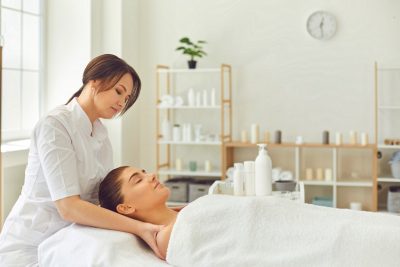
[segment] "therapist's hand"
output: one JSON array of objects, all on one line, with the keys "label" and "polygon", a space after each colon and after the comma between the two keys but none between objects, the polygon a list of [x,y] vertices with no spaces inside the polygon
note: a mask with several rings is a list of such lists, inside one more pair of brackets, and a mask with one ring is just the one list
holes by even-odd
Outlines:
[{"label": "therapist's hand", "polygon": [[149,223],[143,223],[143,228],[140,234],[140,236],[150,247],[159,258],[165,260],[165,259],[161,254],[158,247],[156,240],[157,234],[165,227],[161,225],[156,225]]}]

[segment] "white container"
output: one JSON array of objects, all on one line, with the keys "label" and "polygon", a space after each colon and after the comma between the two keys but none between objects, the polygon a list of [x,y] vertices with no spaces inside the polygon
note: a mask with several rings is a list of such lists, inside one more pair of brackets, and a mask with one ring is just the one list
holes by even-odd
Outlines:
[{"label": "white container", "polygon": [[259,128],[258,124],[252,124],[251,127],[251,143],[255,144],[259,142]]},{"label": "white container", "polygon": [[200,92],[196,92],[196,106],[199,107],[201,106],[201,93]]},{"label": "white container", "polygon": [[207,90],[203,90],[203,96],[202,94],[203,100],[203,106],[207,107],[209,105],[208,102],[208,94]]},{"label": "white container", "polygon": [[191,87],[188,91],[188,106],[195,106],[195,97],[194,92],[192,88]]},{"label": "white container", "polygon": [[255,166],[254,161],[245,161],[244,164],[244,171],[245,187],[245,191],[247,196],[255,196],[255,175],[254,170],[255,172]]},{"label": "white container", "polygon": [[241,196],[245,195],[244,184],[244,179],[243,164],[241,163],[235,163],[234,166],[233,180],[234,190],[234,195],[237,196]]},{"label": "white container", "polygon": [[362,132],[361,135],[361,145],[365,146],[368,145],[368,134],[364,132]]},{"label": "white container", "polygon": [[171,127],[170,122],[166,119],[164,119],[162,123],[161,129],[162,133],[162,140],[165,141],[170,141],[171,139]]},{"label": "white container", "polygon": [[255,163],[255,190],[256,196],[266,196],[272,194],[272,164],[271,159],[268,154],[266,149],[267,145],[265,144],[258,144],[259,148],[259,152],[256,158]]},{"label": "white container", "polygon": [[216,92],[215,88],[212,88],[211,91],[211,106],[216,106]]},{"label": "white container", "polygon": [[342,134],[340,132],[336,132],[335,137],[335,141],[336,145],[341,145],[342,143]]},{"label": "white container", "polygon": [[182,132],[181,128],[179,124],[175,124],[173,127],[172,136],[174,142],[178,142],[181,141],[181,132]]}]

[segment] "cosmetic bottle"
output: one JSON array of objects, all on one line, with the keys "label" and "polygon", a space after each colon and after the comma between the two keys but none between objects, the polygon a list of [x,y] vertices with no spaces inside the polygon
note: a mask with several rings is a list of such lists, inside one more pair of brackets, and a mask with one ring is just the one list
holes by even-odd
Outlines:
[{"label": "cosmetic bottle", "polygon": [[212,88],[211,91],[211,106],[216,106],[216,93],[215,88]]},{"label": "cosmetic bottle", "polygon": [[194,92],[192,88],[189,88],[188,93],[188,106],[195,106],[195,97]]},{"label": "cosmetic bottle", "polygon": [[255,196],[255,180],[254,165],[254,161],[245,161],[244,164],[244,171],[245,187],[245,191],[247,196]]},{"label": "cosmetic bottle", "polygon": [[233,180],[234,190],[234,195],[237,196],[241,196],[245,195],[244,188],[244,179],[243,164],[241,163],[235,163],[234,166]]},{"label": "cosmetic bottle", "polygon": [[265,144],[258,144],[259,148],[259,153],[255,161],[255,190],[256,196],[266,196],[272,194],[272,164],[266,148],[268,146]]}]

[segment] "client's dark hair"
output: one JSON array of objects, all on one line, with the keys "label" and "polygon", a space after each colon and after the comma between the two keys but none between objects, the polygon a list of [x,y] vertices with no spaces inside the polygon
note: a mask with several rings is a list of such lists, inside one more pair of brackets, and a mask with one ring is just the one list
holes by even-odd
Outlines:
[{"label": "client's dark hair", "polygon": [[102,182],[100,183],[98,196],[101,207],[117,212],[116,208],[119,204],[123,203],[123,197],[121,191],[122,179],[118,179],[122,173],[129,166],[121,166],[109,172]]}]

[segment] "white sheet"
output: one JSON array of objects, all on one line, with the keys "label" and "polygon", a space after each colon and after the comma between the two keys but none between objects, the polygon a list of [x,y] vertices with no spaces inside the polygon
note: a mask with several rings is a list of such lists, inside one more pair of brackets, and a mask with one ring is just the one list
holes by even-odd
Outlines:
[{"label": "white sheet", "polygon": [[167,261],[174,266],[224,266],[325,266],[400,266],[400,217],[369,212],[364,212],[327,208],[298,203],[288,200],[271,197],[235,197],[223,195],[209,195],[199,199],[181,211],[172,232],[167,255]]},{"label": "white sheet", "polygon": [[131,234],[120,232],[89,227],[74,224],[59,231],[39,245],[39,266],[44,267],[61,267],[65,266],[84,267],[125,267],[139,267],[148,266],[161,267],[170,266],[164,261],[158,259],[148,247],[138,238]]}]

